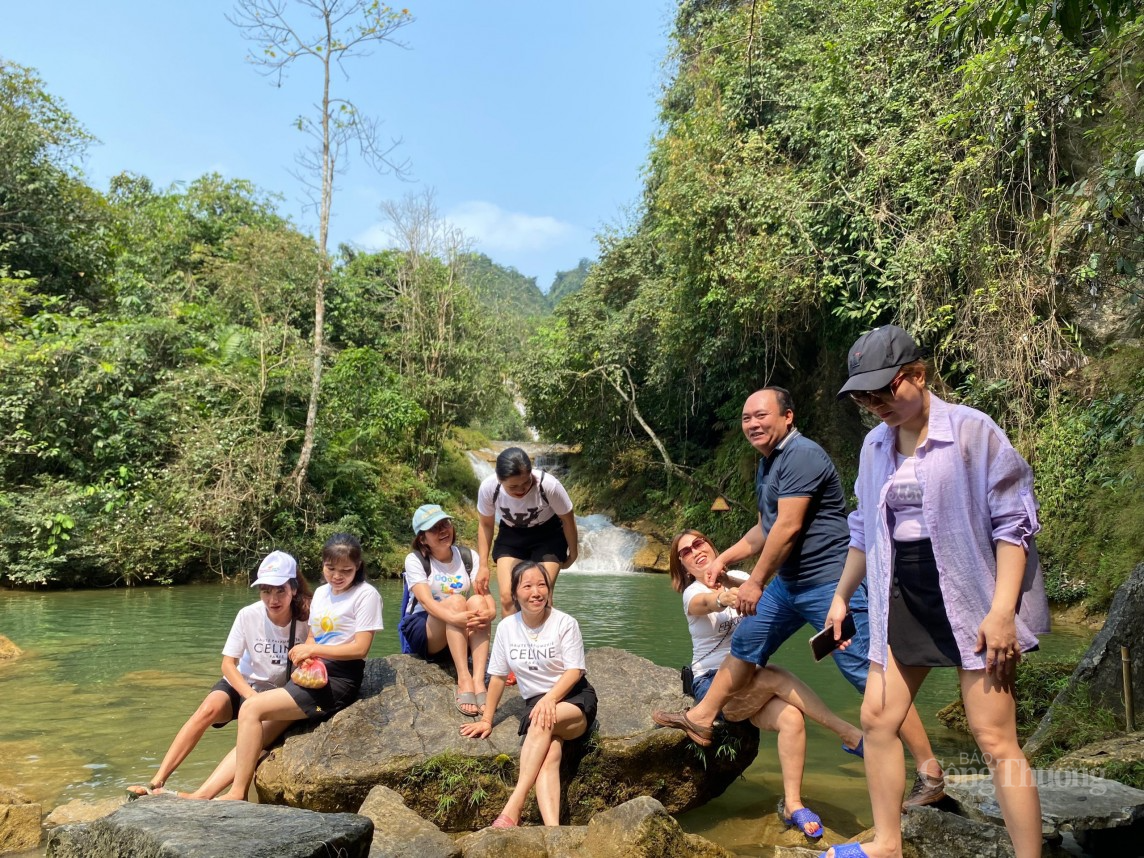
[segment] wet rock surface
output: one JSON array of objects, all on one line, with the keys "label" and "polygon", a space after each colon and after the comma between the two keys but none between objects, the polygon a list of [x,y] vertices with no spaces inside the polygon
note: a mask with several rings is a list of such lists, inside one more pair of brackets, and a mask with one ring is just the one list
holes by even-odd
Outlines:
[{"label": "wet rock surface", "polygon": [[[470,740],[458,734],[460,725],[469,721],[454,708],[455,679],[443,668],[404,655],[369,661],[362,699],[310,733],[292,736],[259,767],[255,782],[261,800],[326,811],[357,810],[373,786],[385,786],[400,794],[410,809],[448,831],[472,830],[491,824],[515,783],[521,738],[516,733],[524,704],[515,688],[509,688],[497,711],[493,733],[488,740]],[[599,695],[598,730],[585,742],[567,745],[562,780],[564,795],[562,821],[583,824],[599,812],[641,796],[652,796],[672,814],[696,807],[722,793],[756,758],[759,734],[751,725],[735,725],[727,732],[722,753],[715,747],[701,751],[680,731],[657,729],[649,717],[654,708],[683,709],[692,702],[681,694],[677,672],[618,649],[602,648],[587,652],[588,677]],[[525,813],[524,822],[539,822],[533,803]]]},{"label": "wet rock surface", "polygon": [[[1120,844],[1144,842],[1144,792],[1117,782],[1085,773],[1052,769],[1036,769],[1034,773],[1038,785],[1045,836],[1051,841],[1060,841],[1064,832],[1071,832],[1077,843],[1092,854],[1101,855],[1120,853]],[[946,792],[957,804],[961,812],[971,820],[1002,826],[1003,821],[991,779],[983,775],[947,776]]]},{"label": "wet rock surface", "polygon": [[0,786],[0,854],[31,849],[38,845],[41,839],[41,821],[42,809],[39,803],[32,802],[17,790]]},{"label": "wet rock surface", "polygon": [[192,801],[162,795],[146,797],[126,804],[111,815],[90,823],[60,826],[51,833],[47,854],[56,858],[222,858],[328,858],[331,854],[345,858],[364,858],[368,855],[373,829],[372,821],[356,814],[321,814],[293,808],[266,806],[246,802]]}]

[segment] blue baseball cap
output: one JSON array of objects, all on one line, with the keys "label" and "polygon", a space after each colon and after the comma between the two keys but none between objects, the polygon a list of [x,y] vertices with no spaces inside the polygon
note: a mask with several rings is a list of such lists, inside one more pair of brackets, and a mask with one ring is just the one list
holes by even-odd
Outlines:
[{"label": "blue baseball cap", "polygon": [[453,518],[445,512],[439,504],[427,504],[419,507],[415,512],[412,519],[412,527],[415,535],[431,528],[441,521]]}]

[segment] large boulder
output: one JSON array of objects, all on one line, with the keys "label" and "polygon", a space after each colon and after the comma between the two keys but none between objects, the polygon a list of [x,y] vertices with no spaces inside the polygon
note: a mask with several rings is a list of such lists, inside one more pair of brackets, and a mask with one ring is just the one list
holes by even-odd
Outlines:
[{"label": "large boulder", "polygon": [[1055,761],[1049,768],[1070,771],[1081,771],[1118,781],[1123,773],[1129,770],[1144,770],[1144,731],[1137,731],[1132,733],[1090,744],[1069,753]]},{"label": "large boulder", "polygon": [[419,858],[460,858],[461,850],[450,837],[442,832],[434,825],[409,809],[399,794],[382,786],[372,789],[358,812],[367,817],[374,823],[374,833],[369,858],[402,858],[415,855]]},{"label": "large boulder", "polygon": [[[373,786],[386,786],[400,794],[411,810],[452,832],[486,827],[495,818],[515,783],[521,739],[516,732],[524,704],[515,688],[509,688],[499,707],[492,735],[486,740],[470,740],[458,734],[460,725],[469,721],[454,708],[455,678],[441,667],[404,655],[369,661],[362,699],[313,731],[290,737],[259,766],[255,783],[261,801],[327,811],[357,811]],[[587,652],[587,673],[599,696],[598,728],[589,738],[567,746],[561,780],[564,789],[563,820],[584,824],[597,813],[642,795],[654,796],[672,814],[701,805],[722,793],[753,761],[758,751],[758,731],[748,724],[731,726],[718,746],[703,750],[678,731],[657,729],[649,717],[654,708],[682,709],[691,702],[681,694],[677,672],[618,649],[602,648]],[[540,821],[532,804],[523,817],[526,822]]]},{"label": "large boulder", "polygon": [[349,858],[367,858],[374,826],[369,819],[355,814],[321,814],[299,809],[252,804],[248,802],[189,801],[159,794],[130,802],[109,816],[87,824],[61,826],[50,833],[47,854],[50,858],[216,858],[328,858],[331,854]]},{"label": "large boulder", "polygon": [[[1034,773],[1039,791],[1045,837],[1058,842],[1065,831],[1071,831],[1077,842],[1095,854],[1114,854],[1116,844],[1132,842],[1139,843],[1144,839],[1144,792],[1114,781],[1079,772],[1035,769]],[[946,777],[946,794],[957,803],[962,814],[970,819],[1002,826],[1003,821],[991,778],[986,775],[952,775]]]},{"label": "large boulder", "polygon": [[1140,563],[1117,592],[1104,625],[1078,664],[1065,688],[1061,691],[1024,748],[1029,759],[1037,756],[1054,737],[1058,705],[1067,703],[1082,686],[1097,705],[1124,715],[1121,646],[1130,647],[1134,707],[1137,712],[1144,712],[1144,563]]},{"label": "large boulder", "polygon": [[690,858],[733,858],[733,854],[702,837],[685,833],[659,802],[645,795],[598,814],[586,826],[552,827],[524,827],[508,829],[487,828],[461,838],[458,842],[465,858],[676,858],[681,855]]},{"label": "large boulder", "polygon": [[[932,807],[911,807],[903,817],[902,827],[903,841],[903,858],[1011,858],[1015,855],[1009,835],[1001,825],[972,819]],[[1052,842],[1044,844],[1042,858],[1067,858],[1068,853]]]},{"label": "large boulder", "polygon": [[95,801],[88,801],[77,799],[68,802],[53,809],[44,820],[44,826],[50,828],[65,825],[90,822],[110,814],[126,803],[128,799],[124,796],[118,795]]},{"label": "large boulder", "polygon": [[30,801],[21,793],[11,788],[0,786],[0,854],[32,849],[39,844],[41,837],[41,805]]}]

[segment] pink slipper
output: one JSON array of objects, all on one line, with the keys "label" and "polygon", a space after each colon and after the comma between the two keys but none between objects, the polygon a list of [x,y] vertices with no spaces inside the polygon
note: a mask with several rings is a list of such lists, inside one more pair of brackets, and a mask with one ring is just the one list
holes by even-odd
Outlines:
[{"label": "pink slipper", "polygon": [[491,826],[493,828],[504,829],[518,827],[518,822],[514,820],[506,814],[502,813],[494,820]]}]

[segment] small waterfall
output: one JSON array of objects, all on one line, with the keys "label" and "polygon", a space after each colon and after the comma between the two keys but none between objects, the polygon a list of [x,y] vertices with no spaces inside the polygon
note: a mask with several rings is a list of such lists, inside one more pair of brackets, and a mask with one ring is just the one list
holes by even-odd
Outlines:
[{"label": "small waterfall", "polygon": [[579,552],[577,560],[566,572],[573,573],[635,573],[633,561],[636,553],[644,544],[645,538],[637,532],[614,525],[608,516],[601,514],[592,514],[584,516],[576,515],[579,540]]},{"label": "small waterfall", "polygon": [[[576,515],[579,540],[577,561],[565,572],[570,573],[634,573],[636,569],[633,562],[635,555],[644,544],[645,538],[637,532],[614,525],[608,516],[602,514]],[[522,445],[535,449],[527,449],[537,468],[561,478],[569,472],[562,455],[534,445]],[[494,466],[485,458],[470,451],[467,455],[477,480],[483,480],[494,473]]]}]

